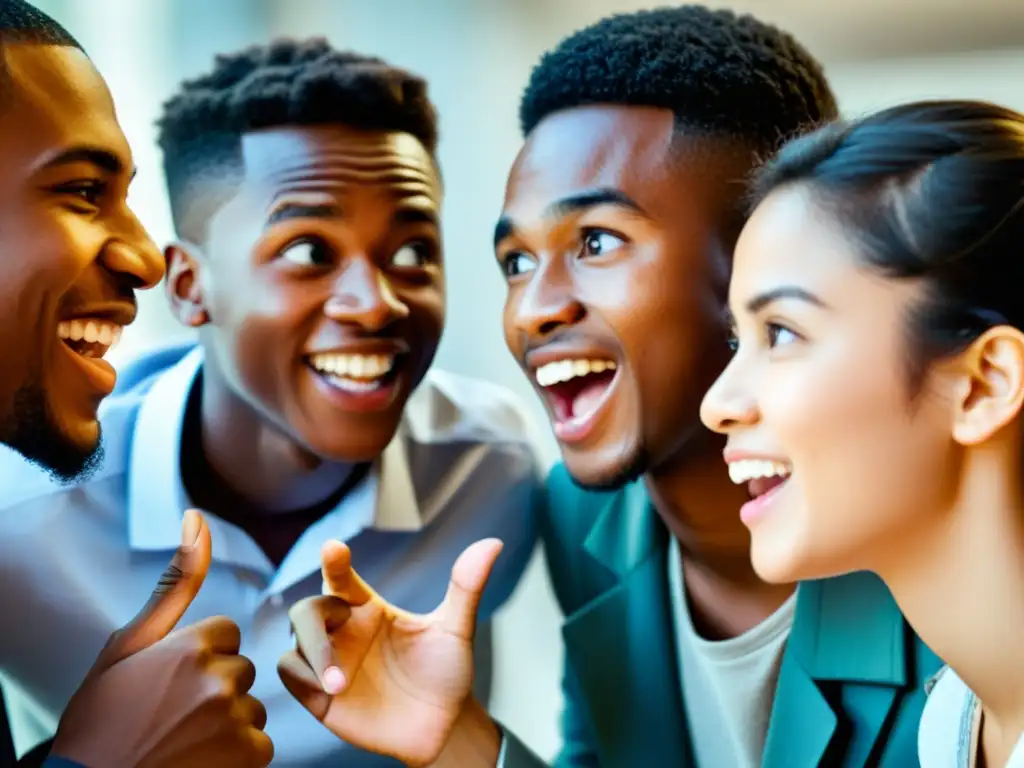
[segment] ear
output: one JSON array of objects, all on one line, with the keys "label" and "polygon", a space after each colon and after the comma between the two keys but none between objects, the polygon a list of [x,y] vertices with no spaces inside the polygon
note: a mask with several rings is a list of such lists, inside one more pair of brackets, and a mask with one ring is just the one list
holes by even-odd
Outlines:
[{"label": "ear", "polygon": [[204,298],[201,279],[203,266],[198,247],[190,243],[176,241],[166,246],[164,253],[167,267],[165,288],[172,311],[181,323],[188,327],[197,328],[209,322],[209,317]]},{"label": "ear", "polygon": [[961,445],[977,445],[990,439],[1019,416],[1024,402],[1024,333],[1010,326],[1002,325],[989,329],[972,343],[960,356],[960,373],[962,378],[956,389],[953,436]]}]

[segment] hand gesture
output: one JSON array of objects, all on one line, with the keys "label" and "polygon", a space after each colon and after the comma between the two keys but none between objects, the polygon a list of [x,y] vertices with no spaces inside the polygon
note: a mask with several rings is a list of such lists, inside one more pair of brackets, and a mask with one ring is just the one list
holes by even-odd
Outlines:
[{"label": "hand gesture", "polygon": [[465,550],[453,566],[449,587],[442,603],[428,615],[414,615],[386,603],[353,571],[348,546],[331,540],[322,549],[324,595],[300,601],[289,611],[298,649],[283,656],[277,667],[283,683],[294,697],[341,739],[368,751],[392,756],[411,766],[427,766],[439,757],[470,696],[473,679],[473,641],[479,600],[503,544],[493,539],[477,542]]},{"label": "hand gesture", "polygon": [[145,607],[129,624],[112,635],[79,690],[73,696],[59,724],[51,753],[91,768],[265,768],[273,757],[273,745],[263,732],[267,713],[259,701],[247,694],[255,679],[254,664],[239,653],[241,638],[239,628],[226,617],[214,617],[176,631],[172,630],[197,594],[205,578],[211,559],[211,535],[200,513],[190,510],[183,521],[182,543]]}]

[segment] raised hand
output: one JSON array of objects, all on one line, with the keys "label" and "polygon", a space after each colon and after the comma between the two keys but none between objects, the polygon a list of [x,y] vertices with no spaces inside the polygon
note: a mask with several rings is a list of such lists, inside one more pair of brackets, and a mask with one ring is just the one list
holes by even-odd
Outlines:
[{"label": "raised hand", "polygon": [[267,712],[259,701],[247,694],[255,679],[254,664],[239,653],[241,638],[237,625],[225,617],[214,617],[176,631],[171,632],[197,594],[205,578],[211,559],[211,534],[201,514],[190,510],[183,521],[181,545],[143,610],[126,626],[113,634],[62,716],[50,754],[93,768],[264,768],[273,757],[273,746],[264,732]]},{"label": "raised hand", "polygon": [[[454,564],[448,591],[442,603],[428,615],[414,615],[386,603],[352,569],[349,547],[339,542],[326,542],[321,554],[325,594],[299,602],[289,611],[298,649],[284,655],[277,666],[282,681],[295,698],[340,738],[365,750],[392,756],[413,767],[433,764],[445,750],[456,724],[473,703],[470,696],[473,679],[473,640],[480,597],[503,544],[491,539],[478,542],[466,549]],[[501,741],[492,725],[495,744]]]}]

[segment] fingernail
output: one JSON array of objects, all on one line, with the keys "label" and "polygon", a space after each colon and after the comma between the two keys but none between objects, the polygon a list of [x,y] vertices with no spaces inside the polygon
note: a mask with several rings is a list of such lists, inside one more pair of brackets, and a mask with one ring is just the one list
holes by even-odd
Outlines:
[{"label": "fingernail", "polygon": [[345,683],[345,678],[344,674],[338,667],[332,666],[327,669],[324,673],[324,687],[326,692],[332,694],[339,694],[344,687]]},{"label": "fingernail", "polygon": [[187,547],[192,547],[196,542],[200,532],[200,519],[198,513],[194,510],[189,509],[185,513],[182,528],[181,545]]}]

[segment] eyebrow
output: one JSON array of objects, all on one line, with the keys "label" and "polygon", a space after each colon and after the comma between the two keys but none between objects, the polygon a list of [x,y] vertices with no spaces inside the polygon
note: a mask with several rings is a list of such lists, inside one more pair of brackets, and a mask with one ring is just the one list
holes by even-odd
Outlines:
[{"label": "eyebrow", "polygon": [[274,206],[267,217],[265,227],[268,228],[285,221],[305,218],[324,219],[341,218],[341,210],[337,205],[330,203],[317,203],[283,202]]},{"label": "eyebrow", "polygon": [[[625,208],[645,216],[647,215],[643,208],[633,199],[621,191],[613,188],[599,188],[567,196],[553,202],[545,209],[544,218],[555,219],[573,213],[577,213],[597,206],[610,205]],[[515,227],[510,217],[502,216],[495,225],[494,240],[495,249],[505,239],[515,233]]]},{"label": "eyebrow", "polygon": [[746,304],[746,310],[750,313],[756,313],[772,303],[785,299],[795,299],[824,309],[828,308],[824,301],[815,295],[800,287],[790,285],[775,288],[757,295],[748,300]]},{"label": "eyebrow", "polygon": [[[113,174],[123,174],[126,167],[118,155],[108,150],[96,147],[83,146],[71,148],[62,152],[47,162],[43,167],[49,169],[76,163],[88,163],[106,172]],[[137,168],[132,168],[131,177],[133,180],[137,172]]]},{"label": "eyebrow", "polygon": [[[268,228],[285,221],[297,219],[335,219],[343,217],[343,209],[335,203],[315,203],[283,202],[272,209],[267,219],[265,227]],[[417,207],[407,207],[396,210],[391,221],[396,224],[417,224],[424,223],[439,227],[439,222],[435,213]]]}]

